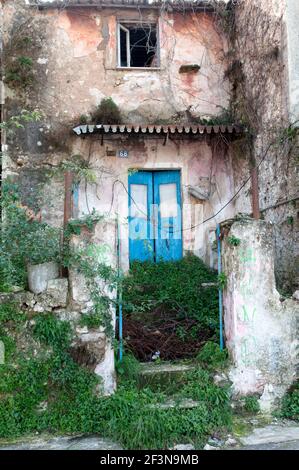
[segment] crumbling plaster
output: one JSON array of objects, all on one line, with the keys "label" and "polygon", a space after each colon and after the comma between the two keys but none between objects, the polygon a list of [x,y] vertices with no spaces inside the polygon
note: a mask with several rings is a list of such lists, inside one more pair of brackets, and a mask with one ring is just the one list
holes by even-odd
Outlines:
[{"label": "crumbling plaster", "polygon": [[[226,340],[226,345],[231,355],[233,363],[230,373],[234,395],[238,397],[255,394],[259,397],[262,411],[267,412],[273,408],[296,378],[298,363],[298,334],[299,306],[298,301],[290,299],[282,301],[276,289],[274,273],[273,252],[273,226],[266,222],[246,219],[234,222],[230,228],[223,226],[222,230],[224,234],[223,255],[223,269],[227,276],[227,285],[224,291],[224,313]],[[238,238],[240,242],[239,246],[232,246],[229,242],[228,236]]]},{"label": "crumbling plaster", "polygon": [[[48,72],[48,86],[59,100],[51,103],[51,99],[45,95],[45,100],[55,108],[54,116],[58,118],[64,117],[77,118],[82,114],[87,114],[106,96],[111,96],[121,109],[126,121],[137,122],[147,122],[159,119],[169,119],[178,112],[183,112],[191,105],[196,115],[215,115],[228,106],[228,86],[223,79],[224,62],[223,39],[216,31],[211,16],[193,14],[187,15],[163,13],[158,19],[155,13],[128,12],[120,10],[106,10],[101,12],[77,10],[49,11],[44,14],[52,25],[51,46],[49,53]],[[120,19],[153,22],[158,20],[160,66],[158,70],[144,69],[117,69],[116,25]],[[193,74],[179,74],[179,66],[190,63],[198,63],[201,67],[200,72]]]},{"label": "crumbling plaster", "polygon": [[[57,225],[62,224],[63,192],[61,181],[44,182],[43,172],[56,166],[65,158],[79,153],[88,160],[92,138],[83,142],[77,137],[71,137],[71,128],[78,123],[80,115],[87,115],[94,110],[103,97],[111,96],[119,106],[125,122],[163,122],[171,123],[190,118],[186,112],[190,107],[191,115],[206,117],[220,114],[228,107],[230,85],[224,77],[226,62],[227,43],[215,23],[212,15],[203,13],[162,12],[157,18],[157,11],[130,11],[119,9],[52,9],[41,11],[25,6],[23,1],[7,1],[4,10],[6,27],[5,42],[9,43],[11,30],[30,18],[29,33],[34,36],[42,23],[44,38],[34,63],[35,79],[34,86],[19,95],[7,85],[7,113],[25,102],[32,107],[38,106],[44,114],[44,124],[30,124],[26,131],[19,131],[17,138],[11,141],[5,159],[5,173],[19,175],[24,182],[24,175],[40,173],[40,183],[44,184],[44,191],[47,195],[42,202],[42,215],[44,220]],[[184,245],[185,251],[192,250],[209,261],[210,246],[206,248],[206,243],[215,227],[215,220],[191,232],[188,227],[199,224],[202,219],[211,215],[233,194],[234,184],[231,168],[231,155],[217,139],[213,153],[210,145],[186,139],[180,143],[169,140],[165,145],[160,141],[145,140],[123,142],[123,138],[116,137],[111,145],[117,151],[123,144],[129,148],[130,156],[126,162],[105,156],[107,137],[103,147],[97,143],[92,150],[92,165],[98,176],[97,190],[101,201],[94,197],[94,188],[88,187],[89,209],[107,210],[111,197],[113,182],[118,176],[119,168],[123,168],[122,183],[127,186],[127,172],[129,168],[167,169],[181,169],[184,201]],[[159,69],[117,69],[116,21],[141,20],[146,21],[158,21],[159,37]],[[196,204],[197,210],[190,209],[189,204],[194,208],[196,200],[188,195],[187,186],[195,184],[212,193],[208,202]],[[127,195],[116,185],[123,208],[111,211],[127,214]],[[199,64],[201,69],[195,73],[179,73],[180,65]],[[88,212],[83,187],[80,199],[80,213]],[[121,231],[124,238],[124,252],[127,260],[127,233],[125,228]],[[228,217],[233,214],[233,205],[221,214]],[[56,205],[59,217],[52,211]]]},{"label": "crumbling plaster", "polygon": [[[179,112],[184,112],[189,106],[195,115],[212,115],[219,114],[228,107],[229,97],[229,83],[224,80],[226,40],[217,30],[212,16],[204,13],[190,13],[186,14],[163,12],[158,17],[156,12],[127,11],[119,9],[98,11],[94,9],[53,9],[42,11],[24,6],[24,1],[7,1],[4,8],[4,21],[6,26],[4,34],[6,45],[9,43],[12,30],[30,17],[30,28],[27,34],[33,34],[39,23],[44,22],[45,39],[34,64],[40,72],[36,75],[35,94],[38,89],[38,104],[52,125],[78,119],[80,115],[90,113],[104,96],[111,96],[121,109],[125,120],[132,122],[148,122],[163,119],[169,120]],[[158,69],[122,69],[117,67],[117,34],[116,29],[118,20],[158,22],[159,38],[159,55],[160,63]],[[179,66],[193,63],[200,65],[199,73],[179,74]],[[39,82],[39,74],[45,75]],[[7,97],[12,92],[7,88]]]},{"label": "crumbling plaster", "polygon": [[[184,253],[193,252],[214,266],[214,260],[211,251],[211,244],[215,237],[216,223],[234,215],[234,204],[230,205],[217,217],[202,225],[203,220],[208,218],[221,208],[234,191],[234,183],[231,173],[231,156],[226,145],[223,144],[221,137],[211,141],[204,141],[169,138],[164,146],[164,139],[138,137],[134,136],[129,138],[112,138],[104,137],[103,146],[100,140],[92,137],[82,140],[78,139],[74,140],[75,146],[72,151],[84,155],[89,155],[91,167],[95,169],[99,184],[88,184],[82,183],[79,189],[79,214],[85,214],[93,208],[114,220],[118,217],[120,222],[121,254],[122,268],[126,271],[129,263],[128,246],[128,175],[131,169],[162,170],[177,169],[181,171],[183,223],[183,243]],[[188,190],[189,186],[196,186],[202,193],[206,192],[209,196],[207,201],[201,201],[191,196]],[[118,151],[124,147],[129,153],[129,158],[118,158]],[[115,154],[107,157],[107,151]]]},{"label": "crumbling plaster", "polygon": [[[274,224],[275,249],[275,272],[280,289],[292,292],[298,285],[298,271],[296,275],[298,260],[298,200],[275,207],[277,203],[291,200],[298,195],[298,175],[296,171],[296,164],[298,152],[298,139],[282,142],[283,131],[294,121],[289,102],[295,97],[289,94],[290,86],[295,92],[292,75],[298,73],[294,62],[290,62],[290,53],[294,59],[294,45],[291,38],[297,36],[289,16],[296,20],[296,7],[291,1],[279,0],[240,0],[237,5],[234,18],[235,26],[231,46],[235,63],[241,65],[241,73],[236,77],[235,102],[236,115],[250,126],[253,137],[251,156],[259,166],[259,200],[263,218]],[[243,208],[250,197],[249,191],[243,191],[237,199],[237,210],[244,213]],[[237,172],[237,180],[241,173]]]}]

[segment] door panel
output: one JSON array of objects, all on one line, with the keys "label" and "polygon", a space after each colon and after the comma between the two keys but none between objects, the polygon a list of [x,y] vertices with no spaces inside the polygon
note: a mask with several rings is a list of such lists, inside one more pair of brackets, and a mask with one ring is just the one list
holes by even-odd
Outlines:
[{"label": "door panel", "polygon": [[158,207],[158,236],[155,242],[155,249],[156,261],[164,260],[166,261],[182,259],[182,231],[181,208],[180,175],[180,171],[162,171],[160,172],[154,172],[154,202]]},{"label": "door panel", "polygon": [[182,255],[182,228],[180,178],[180,171],[160,171],[154,172],[140,171],[129,176],[129,239],[130,261],[137,260],[144,261],[148,260],[157,261],[163,260],[168,261],[181,259]]},{"label": "door panel", "polygon": [[137,260],[143,261],[150,260],[154,260],[154,243],[151,226],[151,210],[153,190],[153,180],[151,172],[143,172],[141,171],[129,176],[129,243],[130,261]]}]

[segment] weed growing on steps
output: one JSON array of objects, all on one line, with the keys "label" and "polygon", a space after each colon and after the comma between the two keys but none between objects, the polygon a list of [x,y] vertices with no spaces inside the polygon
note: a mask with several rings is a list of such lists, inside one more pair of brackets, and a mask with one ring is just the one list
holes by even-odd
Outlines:
[{"label": "weed growing on steps", "polygon": [[[168,448],[179,442],[194,443],[198,448],[203,445],[207,436],[220,428],[230,426],[231,419],[228,392],[217,387],[211,379],[209,373],[200,369],[189,374],[176,398],[178,402],[184,397],[199,400],[199,406],[194,409],[159,409],[154,406],[166,400],[166,394],[138,388],[137,379],[139,365],[134,358],[127,356],[122,364],[118,364],[119,376],[119,385],[116,393],[108,398],[95,395],[95,387],[100,385],[98,378],[91,372],[75,363],[69,353],[72,335],[69,323],[58,320],[52,314],[36,316],[36,324],[26,330],[26,335],[31,334],[32,341],[40,340],[40,351],[25,358],[21,349],[17,346],[15,353],[0,368],[0,437],[10,438],[36,432],[75,433],[96,433],[104,437],[108,437],[120,443],[124,448],[135,449]],[[10,315],[6,307],[6,312],[0,315],[2,326],[8,321],[15,325],[18,321],[18,313],[11,308]]]},{"label": "weed growing on steps", "polygon": [[217,316],[218,302],[218,293],[216,287],[203,287],[201,283],[214,282],[218,281],[216,273],[205,265],[202,260],[193,255],[189,255],[179,261],[175,262],[144,263],[138,262],[133,263],[130,271],[130,275],[124,279],[123,286],[123,296],[126,312],[133,312],[151,311],[158,306],[162,304],[172,310],[176,310],[179,315],[196,319],[203,325],[207,327],[217,328],[218,324]]},{"label": "weed growing on steps", "polygon": [[241,399],[241,401],[243,404],[244,410],[249,413],[257,413],[260,411],[260,407],[259,402],[257,397],[253,395],[249,396],[247,396]]},{"label": "weed growing on steps", "polygon": [[208,267],[197,256],[189,255],[179,261],[154,263],[146,262],[134,262],[131,267],[129,275],[123,279],[124,335],[127,347],[138,358],[143,361],[151,360],[152,356],[159,350],[161,359],[166,360],[172,360],[195,356],[204,343],[217,334],[218,326],[218,303],[217,276],[215,272]]},{"label": "weed growing on steps", "polygon": [[224,369],[228,364],[228,357],[227,350],[221,351],[219,345],[209,340],[203,347],[198,354],[196,358],[197,360],[205,369],[214,370]]}]

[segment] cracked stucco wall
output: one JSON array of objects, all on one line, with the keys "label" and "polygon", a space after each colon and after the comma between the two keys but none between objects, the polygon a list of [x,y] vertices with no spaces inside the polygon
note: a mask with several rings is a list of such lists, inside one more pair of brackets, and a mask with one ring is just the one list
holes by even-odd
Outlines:
[{"label": "cracked stucco wall", "polygon": [[[282,140],[290,123],[294,121],[292,108],[296,107],[296,81],[299,71],[296,59],[298,50],[296,45],[298,40],[297,23],[298,2],[282,0],[240,0],[235,13],[235,29],[231,49],[240,73],[235,76],[235,101],[236,115],[247,122],[254,137],[252,144],[252,158],[258,163],[263,160],[259,168],[259,199],[262,216],[265,220],[274,224],[275,255],[275,273],[280,290],[291,292],[298,287],[298,198],[298,174],[296,170],[298,159],[298,139]],[[251,193],[245,190],[238,199],[238,207],[243,213]],[[237,172],[234,177],[238,180],[240,172]]]},{"label": "cracked stucco wall", "polygon": [[[235,397],[257,394],[263,412],[268,412],[275,406],[296,378],[298,366],[299,301],[291,299],[281,299],[275,284],[273,257],[273,226],[267,222],[244,219],[233,223],[229,229],[223,227],[224,238],[223,249],[223,270],[227,276],[227,286],[224,291],[224,312],[226,343],[234,365],[229,373]],[[238,238],[241,243],[237,246],[232,246],[229,242],[228,235]]]},{"label": "cracked stucco wall", "polygon": [[[231,174],[231,156],[227,148],[223,143],[221,137],[199,141],[170,138],[164,146],[164,139],[137,137],[104,137],[103,144],[95,135],[86,139],[74,139],[74,154],[89,155],[89,161],[97,176],[97,184],[81,184],[79,190],[79,214],[85,214],[93,208],[114,221],[118,214],[120,226],[122,268],[125,272],[128,268],[129,257],[128,248],[128,177],[130,168],[152,170],[175,169],[181,171],[181,186],[183,221],[183,245],[184,253],[192,252],[203,258],[210,266],[215,267],[216,256],[212,246],[215,236],[216,223],[234,215],[234,204],[230,205],[217,217],[200,226],[201,222],[219,210],[227,199],[232,196],[234,184]],[[194,186],[200,189],[202,193],[206,192],[209,196],[207,201],[199,201],[188,192],[189,186]],[[129,153],[129,158],[118,158],[118,151],[125,148]],[[116,234],[110,233],[113,240]],[[198,224],[198,227],[190,228]]]},{"label": "cracked stucco wall", "polygon": [[[5,157],[5,174],[12,174],[20,180],[25,200],[39,186],[45,195],[41,202],[42,219],[61,226],[63,218],[63,185],[60,180],[48,182],[43,173],[58,166],[63,159],[79,153],[86,159],[90,158],[90,146],[92,146],[92,165],[98,176],[97,190],[101,200],[94,197],[94,188],[88,187],[89,208],[105,212],[109,203],[114,180],[118,177],[119,167],[123,168],[122,182],[127,187],[127,172],[130,167],[154,169],[181,168],[185,208],[184,248],[195,252],[214,265],[214,255],[211,248],[216,220],[206,225],[204,230],[191,231],[187,228],[214,214],[233,193],[232,157],[219,138],[215,138],[215,142],[196,142],[189,139],[168,142],[139,139],[123,142],[123,136],[110,144],[115,151],[125,145],[130,151],[130,158],[125,162],[106,156],[107,137],[103,147],[91,138],[85,143],[71,135],[71,128],[78,124],[80,116],[91,113],[104,97],[111,96],[120,108],[125,122],[145,123],[166,121],[172,123],[187,119],[186,112],[188,108],[193,116],[211,116],[220,114],[228,107],[230,84],[224,77],[227,47],[226,39],[219,31],[211,15],[202,13],[163,13],[158,17],[155,11],[142,12],[142,19],[146,21],[158,21],[159,33],[160,69],[122,70],[117,68],[116,24],[118,20],[141,20],[140,12],[117,9],[99,11],[94,9],[53,9],[41,11],[29,7],[21,0],[9,1],[5,3],[5,43],[9,56],[6,61],[9,67],[11,57],[25,54],[32,57],[33,83],[23,88],[13,83],[6,83],[6,115],[12,114],[22,107],[38,107],[44,115],[43,123],[30,123],[25,130],[19,130],[17,136],[7,139],[8,147]],[[211,193],[210,201],[199,203],[187,193],[187,185],[197,185]],[[30,44],[26,50],[10,49],[12,39],[17,43],[24,35],[30,37]],[[198,73],[179,73],[180,65],[200,64]],[[87,212],[85,191],[82,187],[80,203],[80,213]],[[119,200],[123,200],[122,214],[127,214],[127,195],[119,191]],[[233,204],[218,219],[234,215]],[[117,210],[115,198],[112,214]],[[123,242],[126,254],[127,240]],[[127,229],[124,222],[124,238]]]}]

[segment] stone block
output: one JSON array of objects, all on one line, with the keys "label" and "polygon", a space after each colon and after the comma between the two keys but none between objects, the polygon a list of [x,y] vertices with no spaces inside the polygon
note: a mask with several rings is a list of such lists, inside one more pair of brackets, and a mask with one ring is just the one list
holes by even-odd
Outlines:
[{"label": "stone block", "polygon": [[292,298],[295,300],[299,301],[299,290],[296,290],[293,294]]},{"label": "stone block", "polygon": [[98,364],[102,362],[104,358],[106,349],[106,338],[104,334],[98,333],[88,333],[82,335],[74,341],[71,347],[70,353],[74,360],[79,364],[85,366],[94,370]]},{"label": "stone block", "polygon": [[56,279],[53,279],[48,281],[47,286],[46,292],[45,292],[49,300],[49,305],[52,307],[65,307],[67,303],[68,291],[68,279],[64,278],[60,278]]},{"label": "stone block", "polygon": [[75,323],[79,321],[81,317],[80,313],[76,311],[67,310],[63,309],[58,309],[60,310],[55,310],[55,313],[58,318],[62,321],[67,321]]},{"label": "stone block", "polygon": [[48,281],[59,277],[59,265],[55,262],[48,262],[44,263],[35,265],[28,265],[27,271],[28,275],[28,282],[30,291],[36,294],[38,294],[46,290],[47,288]]},{"label": "stone block", "polygon": [[84,276],[76,271],[75,269],[70,269],[69,273],[70,293],[72,302],[73,302],[80,305],[81,304],[86,304],[90,299],[90,295]]}]

